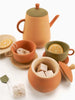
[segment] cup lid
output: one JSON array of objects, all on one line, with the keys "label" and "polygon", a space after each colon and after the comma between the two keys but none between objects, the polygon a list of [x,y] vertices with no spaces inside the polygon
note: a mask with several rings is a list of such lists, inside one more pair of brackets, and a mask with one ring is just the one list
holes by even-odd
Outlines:
[{"label": "cup lid", "polygon": [[45,9],[41,8],[39,8],[39,4],[37,4],[39,3],[35,4],[35,8],[30,8],[29,11],[28,9],[26,13],[30,16],[35,17],[42,17],[48,14],[48,13]]},{"label": "cup lid", "polygon": [[59,65],[62,73],[64,77],[70,81],[71,83],[73,81],[73,77],[72,72],[70,67],[69,67],[64,63],[59,61]]}]

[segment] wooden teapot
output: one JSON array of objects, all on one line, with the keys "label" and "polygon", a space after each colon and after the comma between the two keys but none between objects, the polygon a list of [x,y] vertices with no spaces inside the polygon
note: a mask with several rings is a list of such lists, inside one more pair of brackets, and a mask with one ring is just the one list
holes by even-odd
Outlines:
[{"label": "wooden teapot", "polygon": [[[56,15],[50,23],[49,22],[48,12],[44,9],[43,8],[39,8],[39,3],[38,5],[37,3],[35,8],[30,8],[32,9],[27,10],[26,14],[26,18],[21,20],[17,23],[17,30],[21,33],[23,33],[23,39],[26,40],[30,40],[34,42],[36,44],[37,48],[42,48],[50,39],[51,38],[50,33],[50,28],[59,16],[60,15]],[[24,29],[22,32],[19,28],[19,24],[22,22],[25,21],[24,28]]]}]

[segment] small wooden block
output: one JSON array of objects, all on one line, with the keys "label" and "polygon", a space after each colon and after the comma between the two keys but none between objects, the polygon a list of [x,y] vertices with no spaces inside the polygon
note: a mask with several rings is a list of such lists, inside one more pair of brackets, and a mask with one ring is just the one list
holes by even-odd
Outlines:
[{"label": "small wooden block", "polygon": [[31,52],[27,50],[22,48],[18,48],[17,51],[18,54],[27,54]]},{"label": "small wooden block", "polygon": [[37,71],[37,75],[44,78],[46,77],[44,72],[42,71],[38,72]]},{"label": "small wooden block", "polygon": [[13,88],[13,95],[16,99],[16,97],[20,97],[25,96],[25,89],[24,84],[17,84],[19,85],[15,85]]},{"label": "small wooden block", "polygon": [[46,77],[52,77],[53,75],[53,71],[51,70],[49,70],[45,72]]},{"label": "small wooden block", "polygon": [[48,67],[48,66],[42,63],[38,66],[37,72],[41,71],[45,71],[43,72],[47,71]]}]

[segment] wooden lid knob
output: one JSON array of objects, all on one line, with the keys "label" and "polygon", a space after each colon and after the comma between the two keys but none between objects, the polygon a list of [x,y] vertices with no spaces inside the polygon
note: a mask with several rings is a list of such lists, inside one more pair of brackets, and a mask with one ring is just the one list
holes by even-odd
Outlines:
[{"label": "wooden lid knob", "polygon": [[39,4],[37,3],[36,5],[35,3],[36,9],[39,9]]}]

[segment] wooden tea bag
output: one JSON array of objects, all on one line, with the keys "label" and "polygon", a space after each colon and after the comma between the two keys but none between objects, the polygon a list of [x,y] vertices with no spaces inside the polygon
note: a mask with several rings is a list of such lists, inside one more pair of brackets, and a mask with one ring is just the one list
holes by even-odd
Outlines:
[{"label": "wooden tea bag", "polygon": [[31,52],[27,50],[22,48],[18,48],[16,52],[19,54],[27,54]]},{"label": "wooden tea bag", "polygon": [[13,95],[15,98],[25,96],[25,89],[24,84],[17,84],[19,85],[14,85],[12,89],[13,89]]}]

